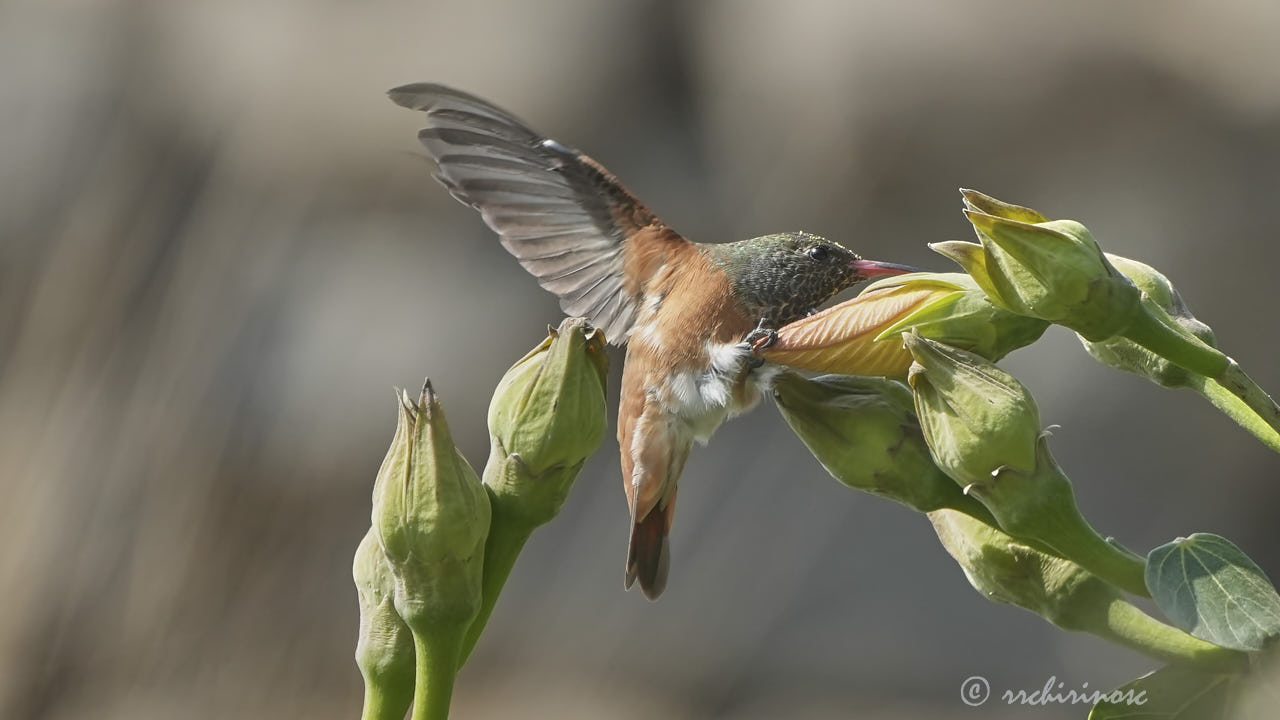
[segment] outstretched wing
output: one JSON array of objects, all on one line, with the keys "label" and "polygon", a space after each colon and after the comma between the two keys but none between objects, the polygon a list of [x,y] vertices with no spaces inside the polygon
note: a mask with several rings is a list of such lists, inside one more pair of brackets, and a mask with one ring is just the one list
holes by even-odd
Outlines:
[{"label": "outstretched wing", "polygon": [[688,242],[667,227],[603,167],[584,154],[538,134],[515,116],[481,99],[441,85],[417,83],[390,90],[391,99],[402,106],[426,112],[427,125],[418,136],[440,167],[436,176],[455,198],[477,209],[505,246],[543,287],[559,297],[562,309],[569,315],[588,317],[614,343],[624,343],[644,293],[644,281],[661,263],[671,245]]}]

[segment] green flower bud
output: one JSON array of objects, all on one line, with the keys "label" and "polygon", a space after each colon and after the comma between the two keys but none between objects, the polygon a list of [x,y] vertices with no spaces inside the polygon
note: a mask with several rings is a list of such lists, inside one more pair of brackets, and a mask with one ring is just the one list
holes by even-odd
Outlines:
[{"label": "green flower bud", "polygon": [[488,417],[490,433],[504,455],[517,454],[531,474],[540,475],[551,468],[577,466],[593,453],[601,441],[606,427],[605,380],[607,369],[603,332],[593,328],[583,318],[568,318],[555,330],[549,329],[549,337],[514,365],[501,380],[491,401]]},{"label": "green flower bud", "polygon": [[465,633],[481,607],[481,582],[484,547],[490,524],[489,497],[474,471],[455,448],[441,405],[428,382],[416,402],[401,390],[399,419],[395,437],[375,483],[372,526],[394,576],[394,607],[414,634],[416,659],[415,718],[446,718]]},{"label": "green flower bud", "polygon": [[[937,243],[930,247],[961,264],[994,303],[1014,313],[1060,324],[1073,330],[1088,341],[1095,343],[1121,335],[1157,356],[1215,382],[1206,393],[1214,403],[1269,445],[1280,448],[1280,406],[1230,358],[1202,339],[1206,328],[1188,318],[1172,318],[1158,300],[1143,300],[1143,291],[1112,265],[1084,226],[1071,220],[1048,220],[1033,210],[1005,203],[970,190],[962,190],[966,206],[965,213],[975,228],[980,244],[956,242]],[[1167,372],[1169,366],[1144,364],[1149,359],[1121,350],[1119,355],[1102,351],[1103,361],[1133,368],[1163,383],[1186,383],[1189,376]],[[1138,271],[1159,298],[1168,282],[1147,272]]]},{"label": "green flower bud", "polygon": [[[1105,255],[1113,266],[1130,278],[1144,294],[1143,303],[1157,306],[1164,313],[1156,312],[1149,307],[1150,314],[1171,329],[1198,339],[1208,345],[1216,347],[1216,340],[1211,329],[1192,315],[1178,292],[1164,275],[1144,263],[1111,254]],[[1200,387],[1204,378],[1123,336],[1118,336],[1095,342],[1080,336],[1083,345],[1094,358],[1106,365],[1141,375],[1165,387]]]},{"label": "green flower bud", "polygon": [[905,335],[906,345],[916,359],[909,376],[923,433],[936,464],[988,509],[1003,531],[1046,552],[1073,561],[1101,577],[1135,594],[1147,595],[1142,560],[1103,539],[1086,522],[1078,509],[1072,487],[1049,453],[1033,398],[1015,378],[975,355],[913,335]]},{"label": "green flower bud", "polygon": [[990,484],[998,470],[1009,469],[1023,473],[1031,473],[1036,467],[1036,442],[1041,430],[1038,412],[1034,399],[1016,379],[978,356],[913,334],[903,335],[906,346],[915,359],[909,374],[909,382],[915,393],[915,405],[924,435],[935,463],[959,484],[966,487]]},{"label": "green flower bud", "polygon": [[401,390],[400,414],[395,439],[376,480],[372,523],[396,578],[396,608],[411,628],[436,623],[466,626],[479,608],[481,559],[490,521],[489,500],[475,472],[455,448],[442,407],[428,382],[416,402]]},{"label": "green flower bud", "polygon": [[779,375],[773,385],[774,399],[786,422],[831,475],[846,486],[884,497],[922,512],[943,508],[955,508],[989,518],[987,511],[972,498],[966,497],[957,485],[934,465],[914,414],[911,391],[899,382],[880,378],[832,375],[809,379],[790,372]]},{"label": "green flower bud", "polygon": [[581,318],[570,318],[506,373],[494,395],[489,409],[490,456],[484,472],[484,483],[491,497],[492,523],[485,551],[482,606],[463,643],[462,660],[466,660],[476,645],[518,556],[533,531],[557,516],[585,461],[599,447],[607,427],[605,389],[607,370],[604,335]]},{"label": "green flower bud", "polygon": [[961,273],[922,273],[886,278],[869,286],[866,290],[894,287],[933,287],[939,290],[934,297],[880,332],[875,342],[910,331],[930,339],[972,352],[992,361],[997,361],[1016,349],[1029,345],[1039,339],[1049,323],[1043,320],[1012,313],[994,304],[972,276]]},{"label": "green flower bud", "polygon": [[1140,292],[1128,279],[1111,266],[1087,229],[1078,222],[1067,220],[1035,220],[1044,217],[1033,211],[1007,204],[971,190],[962,190],[967,206],[965,213],[975,229],[981,246],[965,243],[937,243],[930,247],[961,264],[997,304],[1014,313],[1062,324],[1095,341],[1123,332],[1138,309]]},{"label": "green flower bud", "polygon": [[1105,584],[1074,563],[1039,551],[1019,541],[995,527],[967,515],[948,510],[929,512],[929,518],[943,546],[961,567],[970,583],[977,591],[992,601],[1010,604],[1033,612],[1058,625],[1076,626],[1066,611],[1069,599],[1085,583],[1096,583],[1106,588]]},{"label": "green flower bud", "polygon": [[415,653],[412,633],[394,609],[394,576],[371,527],[359,544],[353,563],[353,578],[355,582],[360,610],[360,626],[355,658],[365,683],[364,708],[361,720],[403,720],[413,698],[415,670]]}]

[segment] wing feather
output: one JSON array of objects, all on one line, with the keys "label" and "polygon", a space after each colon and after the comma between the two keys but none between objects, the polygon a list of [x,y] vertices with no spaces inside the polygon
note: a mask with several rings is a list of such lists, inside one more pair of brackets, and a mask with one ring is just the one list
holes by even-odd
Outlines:
[{"label": "wing feather", "polygon": [[587,316],[614,343],[624,343],[644,294],[645,273],[662,264],[653,260],[686,241],[668,228],[603,167],[580,152],[540,135],[514,115],[474,96],[438,84],[418,83],[394,89],[388,94],[399,105],[425,112],[428,126],[419,132],[419,139],[438,163],[437,179],[460,201],[478,210],[486,223],[501,236],[502,244],[546,289],[557,295],[566,314]]}]

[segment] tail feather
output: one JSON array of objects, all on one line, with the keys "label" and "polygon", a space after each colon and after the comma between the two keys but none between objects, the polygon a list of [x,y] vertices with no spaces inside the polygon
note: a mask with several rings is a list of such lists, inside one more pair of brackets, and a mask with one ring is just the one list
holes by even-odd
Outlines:
[{"label": "tail feather", "polygon": [[664,508],[655,508],[642,519],[634,523],[629,544],[625,586],[628,590],[637,579],[645,596],[651,600],[656,600],[666,588],[669,568],[669,515]]},{"label": "tail feather", "polygon": [[627,555],[625,586],[629,589],[637,579],[648,599],[657,599],[666,587],[670,555],[668,538],[674,518],[678,480],[694,441],[682,420],[658,401],[656,387],[662,383],[663,374],[653,366],[657,361],[645,351],[632,346],[627,353],[618,423],[622,471],[632,526]]}]

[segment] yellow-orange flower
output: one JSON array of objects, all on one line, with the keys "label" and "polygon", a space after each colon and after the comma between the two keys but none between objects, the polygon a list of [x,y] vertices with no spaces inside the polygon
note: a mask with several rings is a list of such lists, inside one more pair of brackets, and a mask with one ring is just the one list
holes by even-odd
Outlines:
[{"label": "yellow-orange flower", "polygon": [[1048,325],[1043,321],[1016,315],[993,305],[974,280],[963,273],[920,273],[887,278],[867,287],[859,296],[781,328],[777,342],[759,353],[763,360],[813,372],[905,378],[913,358],[902,345],[900,334],[909,330],[996,361],[1014,349],[1034,342]]}]

